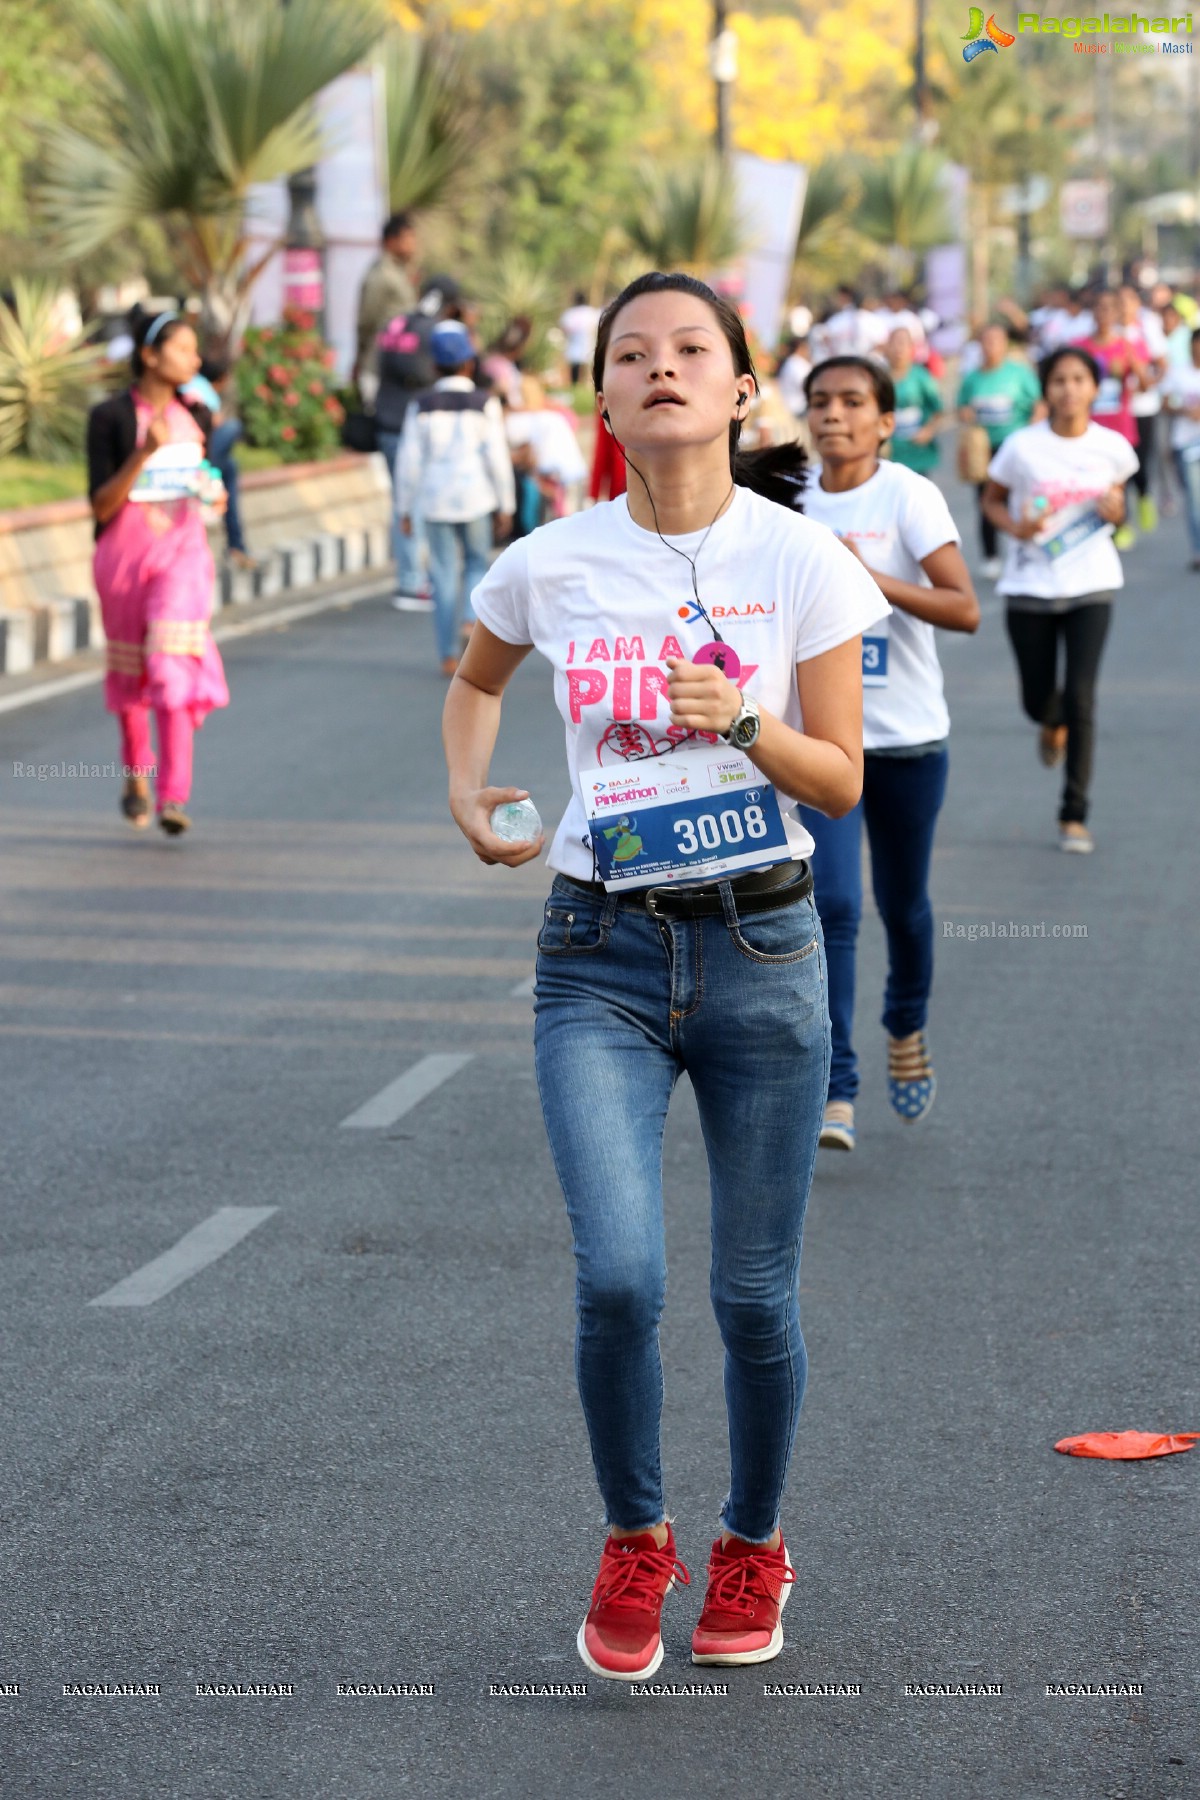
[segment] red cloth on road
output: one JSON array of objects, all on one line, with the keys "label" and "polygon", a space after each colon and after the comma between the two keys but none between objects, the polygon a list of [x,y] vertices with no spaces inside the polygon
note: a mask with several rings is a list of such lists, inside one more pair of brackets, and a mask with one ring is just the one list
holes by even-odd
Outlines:
[{"label": "red cloth on road", "polygon": [[1200,1440],[1200,1433],[1162,1434],[1130,1430],[1121,1432],[1096,1432],[1061,1439],[1054,1446],[1055,1450],[1064,1454],[1113,1460],[1138,1460],[1188,1451]]}]

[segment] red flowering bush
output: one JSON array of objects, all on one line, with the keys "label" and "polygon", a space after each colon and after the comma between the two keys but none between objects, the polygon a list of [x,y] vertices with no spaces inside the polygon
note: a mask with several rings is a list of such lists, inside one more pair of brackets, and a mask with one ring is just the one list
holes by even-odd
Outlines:
[{"label": "red flowering bush", "polygon": [[298,308],[287,308],[281,325],[248,330],[236,370],[241,415],[248,443],[275,450],[285,462],[308,460],[327,455],[339,448],[344,409],[335,392],[333,370],[335,354],[319,337],[314,314]]}]

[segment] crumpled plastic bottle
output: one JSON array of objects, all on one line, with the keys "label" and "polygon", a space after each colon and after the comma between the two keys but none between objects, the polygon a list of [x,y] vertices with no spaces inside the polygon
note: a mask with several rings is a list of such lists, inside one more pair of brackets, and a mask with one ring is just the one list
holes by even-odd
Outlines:
[{"label": "crumpled plastic bottle", "polygon": [[490,827],[495,836],[508,843],[534,842],[542,835],[543,827],[538,811],[531,800],[501,803],[490,814]]}]

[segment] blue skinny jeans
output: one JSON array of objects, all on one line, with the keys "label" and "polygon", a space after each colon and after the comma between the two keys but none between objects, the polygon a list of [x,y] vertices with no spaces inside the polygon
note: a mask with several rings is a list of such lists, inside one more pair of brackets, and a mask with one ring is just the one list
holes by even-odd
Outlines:
[{"label": "blue skinny jeans", "polygon": [[711,1188],[711,1300],[724,1345],[724,1387],[729,1429],[730,1483],[721,1514],[722,1527],[751,1542],[767,1542],[776,1528],[808,1370],[798,1304],[801,1238],[829,1069],[829,1033],[822,931],[811,899],[740,919],[729,882],[721,882],[724,916],[659,923],[626,897],[598,895],[560,875],[554,882],[539,939],[535,999],[535,1059],[544,1117],[573,1232],[577,1275],[576,1375],[607,1522],[627,1531],[650,1529],[666,1516],[659,1438],[663,1388],[658,1331],[666,1284],[662,1183],[662,1139],[670,1095],[682,1071],[691,1077],[707,1153]]},{"label": "blue skinny jeans", "polygon": [[864,822],[870,849],[872,888],[888,941],[888,972],[881,1023],[890,1034],[900,1038],[925,1027],[933,975],[934,931],[928,883],[936,821],[944,799],[948,772],[948,750],[944,745],[911,758],[865,754],[863,796],[853,811],[836,821],[803,806],[800,815],[814,839],[813,878],[828,959],[832,1046],[829,1099],[854,1101],[859,1087],[859,1070],[852,1039],[856,983],[856,950],[863,900],[861,848]]}]

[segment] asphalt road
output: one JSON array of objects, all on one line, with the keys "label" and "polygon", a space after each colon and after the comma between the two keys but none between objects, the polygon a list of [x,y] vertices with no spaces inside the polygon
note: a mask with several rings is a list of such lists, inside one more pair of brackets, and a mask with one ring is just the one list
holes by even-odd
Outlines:
[{"label": "asphalt road", "polygon": [[[601,1543],[600,1513],[573,1386],[571,1244],[537,1108],[528,991],[546,871],[485,871],[446,816],[430,623],[371,603],[228,646],[232,706],[199,739],[193,835],[182,843],[132,837],[117,819],[115,778],[14,775],[14,766],[113,762],[116,734],[93,688],[0,717],[0,1074],[5,1140],[0,1277],[4,1544],[0,1693],[0,1791],[6,1800],[291,1800],[782,1793],[836,1800],[1181,1800],[1200,1791],[1200,1454],[1124,1466],[1055,1456],[1055,1439],[1088,1429],[1200,1430],[1196,1159],[1197,769],[1200,764],[1200,580],[1184,572],[1183,528],[1173,520],[1132,554],[1102,677],[1093,858],[1065,858],[1055,848],[1055,778],[1038,766],[994,602],[977,639],[946,644],[953,768],[933,879],[939,926],[1042,925],[1046,936],[940,936],[931,1036],[941,1089],[928,1125],[910,1131],[885,1105],[879,922],[864,922],[858,1036],[866,1072],[856,1153],[822,1153],[809,1216],[801,1290],[812,1371],[784,1524],[798,1574],[783,1655],[766,1670],[693,1670],[686,1653],[726,1470],[718,1340],[707,1303],[706,1173],[687,1087],[669,1121],[665,1457],[677,1533],[696,1585],[668,1603],[661,1682],[727,1684],[728,1693],[641,1695],[590,1679],[586,1695],[497,1695],[490,1687],[584,1681],[573,1646]],[[495,776],[529,785],[548,818],[565,799],[560,733],[543,668],[529,664],[510,693]],[[860,1685],[859,1694],[765,1696],[765,1683]],[[161,1684],[157,1696],[63,1693],[86,1683]],[[1134,1694],[1047,1694],[1057,1683],[1139,1685]],[[1003,1685],[999,1694],[905,1692],[918,1684]],[[196,1694],[220,1683],[291,1686],[282,1694]],[[434,1690],[339,1697],[338,1682]]]}]

